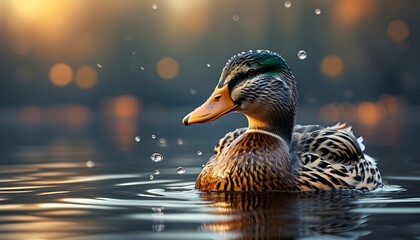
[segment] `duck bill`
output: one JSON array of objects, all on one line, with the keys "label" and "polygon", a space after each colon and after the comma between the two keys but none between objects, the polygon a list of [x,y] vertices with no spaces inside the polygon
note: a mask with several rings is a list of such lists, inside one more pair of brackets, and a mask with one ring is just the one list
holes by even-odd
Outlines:
[{"label": "duck bill", "polygon": [[217,87],[205,103],[204,103],[189,114],[183,118],[182,123],[187,126],[196,123],[202,123],[212,121],[227,113],[232,111],[238,106],[231,99],[229,90],[227,84],[221,88]]}]

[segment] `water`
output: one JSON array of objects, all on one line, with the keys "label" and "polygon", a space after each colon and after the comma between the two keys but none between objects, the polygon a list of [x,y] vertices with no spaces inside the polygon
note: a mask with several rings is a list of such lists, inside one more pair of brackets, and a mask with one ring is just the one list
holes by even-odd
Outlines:
[{"label": "water", "polygon": [[[419,127],[417,123],[407,123],[403,125],[393,122],[394,126],[405,126],[398,129],[399,141],[393,145],[382,145],[383,137],[368,132],[377,128],[368,128],[365,133],[365,142],[369,154],[376,156],[387,185],[381,190],[369,193],[350,192],[298,193],[205,193],[194,189],[194,182],[202,164],[206,162],[217,139],[241,121],[231,116],[212,125],[203,125],[192,128],[180,126],[179,120],[190,108],[168,113],[140,127],[141,131],[135,130],[128,136],[113,135],[113,125],[119,123],[97,122],[79,128],[72,126],[30,126],[13,123],[0,125],[3,141],[0,147],[1,166],[0,171],[0,239],[186,239],[251,239],[262,238],[351,239],[418,238],[420,234],[420,171],[415,145]],[[165,138],[170,145],[166,148],[160,147],[158,140],[144,139],[138,144],[134,139],[137,132],[151,136],[152,131]],[[165,157],[165,161],[155,162],[149,160],[150,155],[156,151]],[[180,165],[186,170],[182,175],[176,171]],[[181,134],[183,141],[182,145],[175,144]],[[202,156],[198,155],[196,149],[202,149]],[[355,130],[361,132],[363,128],[355,126]],[[373,143],[368,139],[382,139]],[[88,167],[89,160],[94,164]]]},{"label": "water", "polygon": [[284,4],[284,5],[286,8],[290,8],[292,5],[293,4],[289,1],[285,1]]},{"label": "water", "polygon": [[321,10],[317,8],[316,10],[315,8],[315,12],[318,16],[319,15],[321,14]]},{"label": "water", "polygon": [[150,159],[154,162],[159,162],[163,160],[163,156],[159,153],[153,153],[150,157]]},{"label": "water", "polygon": [[298,58],[304,60],[302,59],[306,59],[307,55],[307,53],[303,50],[299,50],[297,54]]}]

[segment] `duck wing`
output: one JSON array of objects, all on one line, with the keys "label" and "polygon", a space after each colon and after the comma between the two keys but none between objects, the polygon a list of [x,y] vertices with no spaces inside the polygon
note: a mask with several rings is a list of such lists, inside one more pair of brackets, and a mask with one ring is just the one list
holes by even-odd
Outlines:
[{"label": "duck wing", "polygon": [[291,152],[295,153],[300,156],[305,153],[313,153],[319,156],[319,157],[332,163],[339,163],[351,165],[357,164],[360,160],[364,158],[363,150],[362,138],[356,139],[351,130],[351,127],[346,127],[345,124],[338,124],[331,127],[324,128],[318,125],[308,125],[304,126],[300,125],[296,127],[292,137]]}]

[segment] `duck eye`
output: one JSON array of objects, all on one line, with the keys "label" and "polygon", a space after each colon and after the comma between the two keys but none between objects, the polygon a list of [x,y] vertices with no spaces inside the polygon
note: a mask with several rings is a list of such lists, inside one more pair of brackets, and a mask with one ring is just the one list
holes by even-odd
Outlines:
[{"label": "duck eye", "polygon": [[216,101],[220,100],[221,96],[221,94],[220,94],[214,97],[215,102]]},{"label": "duck eye", "polygon": [[254,69],[249,69],[247,73],[249,76],[253,76],[256,75],[256,70]]}]

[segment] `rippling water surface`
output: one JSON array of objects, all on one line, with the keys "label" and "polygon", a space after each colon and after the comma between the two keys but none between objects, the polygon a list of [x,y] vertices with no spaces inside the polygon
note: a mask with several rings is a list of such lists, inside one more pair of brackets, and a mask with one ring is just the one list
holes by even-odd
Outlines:
[{"label": "rippling water surface", "polygon": [[[283,237],[315,239],[397,238],[420,238],[420,181],[418,163],[410,147],[404,148],[402,143],[391,147],[366,143],[368,152],[377,157],[387,184],[383,189],[369,193],[352,192],[296,193],[256,193],[252,194],[230,193],[203,193],[193,189],[195,178],[201,167],[211,154],[211,149],[218,137],[222,136],[231,126],[204,126],[186,130],[169,125],[165,127],[140,127],[135,123],[102,123],[80,128],[65,126],[37,126],[1,125],[2,136],[0,180],[0,239],[233,239],[278,238]],[[408,139],[415,138],[412,132],[402,129],[402,139]],[[149,158],[154,153],[161,153],[163,161],[155,162]],[[185,168],[185,173],[176,170],[180,167]],[[134,140],[137,135],[141,136],[141,141]],[[121,135],[121,131],[126,128],[127,133]]]}]

